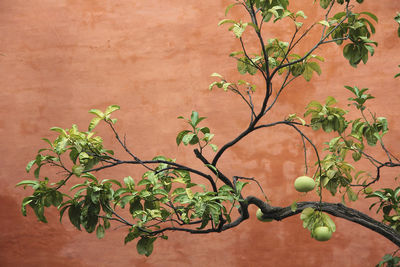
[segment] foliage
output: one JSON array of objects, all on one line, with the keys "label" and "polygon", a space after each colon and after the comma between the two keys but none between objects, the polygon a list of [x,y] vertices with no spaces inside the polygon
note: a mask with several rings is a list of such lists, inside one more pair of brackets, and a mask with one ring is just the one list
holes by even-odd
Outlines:
[{"label": "foliage", "polygon": [[[178,146],[182,143],[185,145],[194,145],[198,144],[201,152],[205,146],[209,145],[215,153],[219,148],[214,144],[209,143],[215,135],[210,133],[210,129],[208,127],[204,127],[198,128],[198,124],[207,117],[199,117],[199,114],[195,111],[193,111],[190,120],[186,120],[192,129],[188,130],[184,130],[179,133],[176,138],[176,142]],[[185,119],[184,117],[180,116],[179,119]],[[202,137],[198,136],[202,133]],[[204,143],[203,145],[200,143]]]},{"label": "foliage", "polygon": [[[138,253],[147,256],[151,255],[157,238],[166,239],[168,231],[180,231],[203,234],[224,231],[237,226],[249,218],[248,206],[255,205],[260,209],[263,220],[281,220],[299,213],[304,228],[308,229],[313,238],[315,229],[322,226],[328,228],[331,233],[336,231],[335,224],[328,214],[355,221],[351,214],[356,211],[344,206],[332,210],[332,205],[322,201],[325,189],[334,196],[340,193],[342,202],[358,200],[363,197],[377,200],[370,208],[377,206],[377,213],[382,212],[382,224],[359,212],[358,223],[375,231],[381,229],[380,233],[396,244],[400,246],[400,187],[374,190],[371,186],[381,179],[381,168],[400,167],[400,161],[385,147],[383,139],[389,128],[387,119],[376,115],[367,108],[368,101],[374,98],[367,87],[360,89],[356,86],[344,86],[352,96],[348,98],[350,111],[340,107],[332,95],[322,103],[313,99],[306,107],[304,117],[291,113],[286,119],[265,124],[261,119],[267,116],[274,107],[281,93],[294,80],[301,77],[310,82],[314,74],[322,75],[320,64],[325,61],[322,56],[314,54],[318,47],[334,43],[341,48],[344,57],[352,67],[357,67],[362,61],[365,65],[378,44],[372,38],[378,18],[370,12],[357,12],[353,5],[360,4],[364,1],[320,0],[319,4],[325,11],[324,19],[305,27],[303,22],[307,17],[304,11],[290,11],[288,0],[236,0],[226,8],[226,16],[235,6],[244,8],[250,17],[250,22],[224,19],[218,25],[227,26],[243,49],[229,54],[236,62],[236,68],[241,75],[258,75],[265,84],[265,96],[261,100],[252,98],[257,86],[243,79],[233,83],[217,72],[210,75],[216,79],[209,87],[210,91],[216,87],[240,96],[250,112],[249,126],[220,148],[212,143],[214,136],[208,126],[199,126],[206,119],[193,110],[189,119],[180,116],[190,127],[179,132],[176,138],[176,145],[195,146],[194,155],[205,165],[202,171],[179,163],[174,159],[159,155],[149,160],[142,160],[128,148],[115,129],[116,119],[111,118],[112,113],[120,109],[117,105],[109,106],[104,112],[97,109],[89,110],[95,117],[89,122],[88,131],[80,131],[75,124],[69,129],[54,127],[50,129],[57,135],[54,140],[44,139],[48,146],[39,150],[36,156],[25,168],[28,173],[33,167],[35,180],[24,180],[16,185],[32,188],[33,193],[22,200],[22,215],[27,216],[27,205],[31,207],[39,221],[47,222],[43,211],[52,205],[60,210],[60,221],[66,212],[71,223],[79,230],[83,229],[89,233],[96,232],[97,238],[103,238],[107,229],[115,222],[129,227],[124,243],[136,240]],[[307,146],[311,147],[317,160],[313,169],[313,177],[319,186],[315,191],[319,200],[309,203],[295,202],[289,207],[272,207],[257,179],[237,176],[227,177],[218,166],[219,159],[226,151],[252,132],[278,125],[288,126],[298,133],[303,144],[306,173],[308,169]],[[126,164],[145,167],[146,171],[140,178],[107,179],[99,180],[94,174],[108,168]],[[115,135],[116,140],[130,157],[130,160],[120,160],[112,150],[104,148],[102,138],[95,135],[94,130],[99,123],[105,123]],[[282,21],[290,20],[295,29],[291,40],[285,41],[274,37],[264,41],[263,25]],[[304,54],[293,53],[295,49],[315,26],[321,33],[320,39]],[[307,129],[328,133],[332,136],[321,153],[306,133]],[[246,196],[242,190],[249,182],[243,181],[256,181],[268,202],[252,196]],[[41,170],[45,165],[61,169],[64,174],[63,180],[41,176]],[[246,47],[243,36],[253,33],[259,43],[258,51],[250,53]],[[356,169],[353,164],[361,160],[370,163],[376,174]],[[379,265],[396,266],[398,259],[387,254]],[[383,161],[374,157],[369,151],[381,148],[388,157]],[[207,145],[213,150],[212,158],[208,160],[203,153]],[[341,11],[332,15],[335,6],[339,6]],[[395,19],[400,26],[399,14]],[[71,182],[69,191],[64,187]],[[121,216],[127,212],[129,218]]]},{"label": "foliage", "polygon": [[379,262],[376,266],[377,267],[384,267],[382,266],[391,267],[396,267],[400,266],[399,264],[400,260],[400,258],[391,254],[386,254],[383,258],[383,260]]},{"label": "foliage", "polygon": [[378,200],[370,206],[371,210],[375,205],[380,204],[377,210],[377,214],[381,209],[383,213],[383,221],[388,224],[397,231],[400,231],[400,203],[399,205],[400,199],[400,187],[398,187],[394,190],[390,188],[386,188],[370,193],[365,197],[370,198],[378,198]]},{"label": "foliage", "polygon": [[[52,205],[60,209],[60,221],[67,210],[70,222],[79,230],[83,229],[90,233],[96,231],[97,238],[103,238],[106,229],[110,228],[110,220],[116,220],[129,225],[130,229],[125,239],[125,244],[139,237],[137,247],[138,253],[149,256],[153,249],[153,244],[157,237],[167,238],[159,224],[167,222],[174,222],[180,225],[202,223],[197,229],[204,229],[210,222],[215,228],[223,220],[231,222],[230,214],[232,210],[231,206],[240,201],[240,192],[245,184],[238,180],[235,190],[225,184],[217,190],[208,192],[205,185],[193,183],[190,174],[190,169],[182,168],[171,159],[159,155],[150,161],[158,166],[151,168],[143,174],[142,179],[137,182],[130,176],[124,178],[122,183],[116,180],[106,179],[99,181],[91,172],[100,170],[105,166],[96,168],[99,162],[117,164],[122,162],[112,157],[113,152],[103,148],[101,138],[93,136],[93,131],[98,122],[102,120],[112,126],[115,120],[110,118],[111,113],[120,108],[116,105],[108,107],[104,113],[98,110],[90,110],[95,116],[89,126],[89,132],[80,132],[74,124],[71,129],[65,129],[55,127],[51,129],[59,134],[53,142],[44,140],[50,145],[50,149],[40,149],[35,160],[29,162],[26,169],[28,173],[36,163],[35,176],[38,180],[25,180],[16,185],[21,186],[31,186],[34,190],[33,195],[25,198],[22,205],[22,211],[25,216],[28,203],[33,208],[38,219],[43,222],[47,222],[44,213],[44,208]],[[196,141],[191,141],[186,138],[189,132],[184,131],[178,134],[177,143],[196,144],[203,140],[207,145],[211,138],[207,127],[195,128],[204,117],[198,117],[197,112],[193,112],[191,118],[188,123],[194,128],[190,138],[196,137]],[[67,171],[67,178],[56,183],[56,187],[48,187],[48,178],[40,179],[40,168],[45,165],[57,166]],[[58,189],[66,183],[72,176],[83,178],[83,182],[73,185],[70,189],[74,194],[61,193]],[[117,206],[122,209],[127,207],[132,217],[133,223],[129,223],[116,214],[115,210]],[[73,165],[70,171],[64,163],[63,156],[67,153]],[[201,132],[205,135],[201,140],[196,136]]]},{"label": "foliage", "polygon": [[335,224],[330,217],[326,214],[320,211],[317,211],[312,208],[307,208],[302,211],[300,218],[303,222],[303,227],[309,230],[311,234],[311,235],[314,239],[314,233],[315,229],[322,226],[326,226],[331,232],[335,232],[336,228]]}]

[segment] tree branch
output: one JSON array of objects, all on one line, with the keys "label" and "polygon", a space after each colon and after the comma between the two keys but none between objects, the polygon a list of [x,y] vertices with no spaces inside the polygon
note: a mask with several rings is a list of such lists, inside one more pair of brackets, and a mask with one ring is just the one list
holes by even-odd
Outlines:
[{"label": "tree branch", "polygon": [[298,202],[296,211],[292,211],[290,206],[286,207],[273,207],[259,199],[253,196],[249,196],[244,200],[249,204],[247,205],[253,204],[259,207],[264,214],[264,217],[274,219],[279,221],[297,214],[301,213],[304,209],[309,207],[323,211],[332,215],[361,225],[371,230],[380,234],[400,247],[400,234],[388,226],[374,219],[363,213],[339,203],[315,202]]}]

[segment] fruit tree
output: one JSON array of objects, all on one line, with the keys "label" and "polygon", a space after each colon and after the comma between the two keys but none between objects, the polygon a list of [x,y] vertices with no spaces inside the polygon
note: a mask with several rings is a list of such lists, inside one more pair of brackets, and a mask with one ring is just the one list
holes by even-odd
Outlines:
[{"label": "fruit tree", "polygon": [[[242,49],[229,52],[241,77],[235,80],[215,70],[211,75],[213,81],[209,87],[210,91],[220,90],[239,97],[248,113],[248,126],[236,132],[234,137],[217,146],[214,140],[215,135],[201,112],[193,111],[187,116],[179,116],[183,127],[177,131],[176,144],[193,149],[194,157],[202,166],[184,164],[170,155],[157,155],[150,159],[144,159],[131,148],[120,134],[114,112],[121,108],[116,104],[103,109],[93,109],[89,111],[93,116],[86,131],[74,124],[70,128],[53,127],[54,139],[44,139],[46,144],[26,167],[26,171],[33,174],[34,179],[21,181],[18,185],[34,191],[22,200],[22,212],[25,216],[31,208],[40,222],[47,222],[44,211],[52,206],[59,210],[60,220],[66,217],[77,229],[96,234],[101,239],[112,224],[128,226],[124,238],[125,243],[136,241],[137,253],[149,256],[153,253],[153,243],[160,239],[168,239],[169,232],[178,231],[194,234],[220,233],[238,227],[252,215],[264,223],[263,227],[274,221],[282,221],[293,216],[299,216],[303,227],[309,230],[311,237],[318,241],[329,241],[335,234],[336,226],[332,218],[339,217],[374,231],[400,247],[400,187],[395,177],[381,177],[384,169],[400,167],[399,156],[385,145],[384,137],[388,130],[388,120],[368,105],[374,97],[368,88],[359,88],[356,83],[346,84],[340,93],[334,92],[327,99],[309,101],[303,114],[288,114],[277,121],[272,114],[280,108],[279,99],[297,79],[311,80],[317,75],[323,77],[321,66],[324,62],[324,46],[336,49],[355,70],[361,64],[366,64],[379,45],[374,38],[377,16],[363,9],[363,0],[323,0],[313,1],[323,10],[323,16],[313,22],[308,19],[306,10],[293,10],[288,0],[233,0],[224,13],[227,17],[219,22],[219,26],[227,29]],[[224,154],[254,132],[266,131],[270,134],[278,134],[282,127],[295,132],[304,153],[298,160],[303,162],[303,171],[293,178],[293,183],[283,183],[283,187],[294,187],[299,193],[299,197],[313,195],[315,201],[301,201],[292,198],[290,206],[277,206],[268,197],[270,189],[261,186],[258,178],[242,175],[227,175],[228,171],[220,167]],[[139,167],[145,171],[141,177],[127,176],[121,179],[100,179],[101,172],[123,165]],[[99,124],[106,125],[115,137],[114,141],[125,151],[123,156],[105,147],[103,140],[95,131]],[[348,203],[367,199],[374,200],[369,214],[350,208]],[[293,31],[290,39],[269,35],[268,28],[277,26]],[[392,250],[377,265],[395,266],[400,260]],[[336,102],[337,94],[350,94],[346,108]],[[42,175],[46,167],[58,169],[58,178]],[[259,195],[248,195],[245,189],[251,183]],[[395,31],[396,21],[400,26],[400,15],[396,15],[393,25]],[[315,141],[317,135],[325,137],[325,143]],[[248,212],[251,206],[258,207],[255,215]],[[383,179],[386,183],[384,187],[379,187]],[[240,16],[230,15],[236,10]],[[394,79],[399,76],[394,69]]]}]

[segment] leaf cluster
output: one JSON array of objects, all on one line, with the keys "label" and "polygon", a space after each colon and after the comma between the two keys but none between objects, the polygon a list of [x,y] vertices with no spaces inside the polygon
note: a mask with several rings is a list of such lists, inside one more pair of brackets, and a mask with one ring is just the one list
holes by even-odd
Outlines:
[{"label": "leaf cluster", "polygon": [[15,186],[24,186],[25,189],[28,185],[34,189],[34,193],[30,196],[26,197],[22,200],[21,211],[24,217],[27,215],[26,206],[29,205],[33,210],[38,220],[47,224],[47,220],[44,214],[45,207],[53,206],[58,207],[62,203],[63,199],[63,194],[47,186],[49,180],[46,176],[43,181],[33,180],[25,180],[20,182]]},{"label": "leaf cluster", "polygon": [[[388,131],[388,123],[386,118],[377,116],[371,113],[371,120],[367,119],[364,113],[366,101],[375,97],[367,93],[368,89],[364,88],[360,90],[356,87],[345,86],[354,96],[347,99],[352,102],[349,106],[355,106],[357,110],[361,113],[361,117],[350,120],[346,119],[345,115],[349,112],[345,110],[331,106],[337,102],[332,96],[327,98],[324,105],[316,101],[311,101],[304,115],[305,117],[311,115],[311,121],[310,126],[315,130],[321,129],[327,132],[336,132],[338,135],[326,143],[327,147],[324,151],[328,151],[324,158],[316,163],[321,169],[317,175],[317,179],[333,196],[344,188],[344,193],[342,197],[343,202],[346,194],[350,201],[356,201],[358,197],[351,188],[353,180],[359,182],[364,178],[364,171],[359,171],[354,174],[355,169],[348,161],[346,157],[349,151],[352,152],[352,160],[358,161],[364,156],[365,142],[370,146],[375,146],[378,141],[382,144],[382,138]],[[367,181],[365,178],[362,184],[367,186]],[[350,132],[346,134],[347,128],[351,128]]]},{"label": "leaf cluster", "polygon": [[288,13],[290,13],[287,9],[289,4],[289,0],[247,0],[246,3],[249,7],[253,5],[258,9],[261,11],[261,15],[263,19],[263,21],[268,22],[274,17],[274,22],[283,18],[289,15]]},{"label": "leaf cluster", "polygon": [[342,133],[347,127],[347,123],[344,117],[347,111],[337,107],[331,106],[337,103],[336,99],[330,96],[326,100],[324,105],[323,105],[317,101],[312,101],[307,105],[306,110],[304,117],[311,115],[311,126],[313,130],[317,130],[321,128],[326,132],[330,132],[334,131],[340,133]]},{"label": "leaf cluster", "polygon": [[[361,61],[365,64],[367,63],[369,55],[373,56],[375,51],[373,45],[378,46],[377,42],[371,40],[370,38],[375,32],[375,28],[370,19],[378,23],[378,18],[373,14],[369,12],[353,13],[339,12],[328,20],[329,26],[327,32],[331,33],[331,39],[340,46],[345,40],[350,40],[350,43],[346,44],[343,49],[343,55],[349,62],[351,66],[356,67]],[[346,22],[342,21],[347,18]]]},{"label": "leaf cluster", "polygon": [[184,130],[178,133],[176,138],[176,142],[178,146],[182,143],[186,146],[187,145],[199,145],[200,151],[208,145],[209,145],[215,153],[218,149],[217,145],[210,143],[215,135],[210,132],[210,129],[207,127],[198,127],[199,123],[207,117],[199,117],[199,113],[193,110],[190,119],[186,119],[182,116],[178,117],[179,119],[183,119],[187,121],[187,123],[191,126],[191,130]]},{"label": "leaf cluster", "polygon": [[400,265],[400,257],[396,256],[392,254],[386,254],[383,258],[376,266],[377,267],[399,267]]},{"label": "leaf cluster", "polygon": [[303,226],[304,228],[309,230],[311,234],[311,237],[314,238],[314,232],[317,227],[325,226],[328,227],[331,232],[335,232],[336,228],[335,224],[332,220],[327,214],[309,207],[303,210],[300,216],[300,218],[303,222]]},{"label": "leaf cluster", "polygon": [[370,210],[371,209],[378,204],[378,207],[376,211],[377,213],[382,210],[383,214],[383,223],[387,224],[395,230],[400,232],[400,187],[393,189],[389,188],[385,188],[381,190],[378,190],[367,195],[366,198],[377,198],[377,201],[370,206]]}]

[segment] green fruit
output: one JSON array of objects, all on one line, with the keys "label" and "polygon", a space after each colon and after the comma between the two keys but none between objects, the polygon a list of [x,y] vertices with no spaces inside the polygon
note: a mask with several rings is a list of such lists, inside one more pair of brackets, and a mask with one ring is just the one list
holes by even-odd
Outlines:
[{"label": "green fruit", "polygon": [[332,233],[328,227],[324,226],[320,226],[316,228],[315,229],[313,233],[315,239],[319,241],[326,241],[330,239],[332,235]]},{"label": "green fruit", "polygon": [[297,191],[302,192],[308,192],[314,189],[315,185],[315,181],[311,178],[307,176],[299,176],[295,181],[294,186]]},{"label": "green fruit", "polygon": [[274,220],[269,218],[268,219],[264,219],[263,217],[263,214],[261,210],[262,209],[258,209],[256,213],[256,215],[257,219],[263,222],[270,222]]}]

